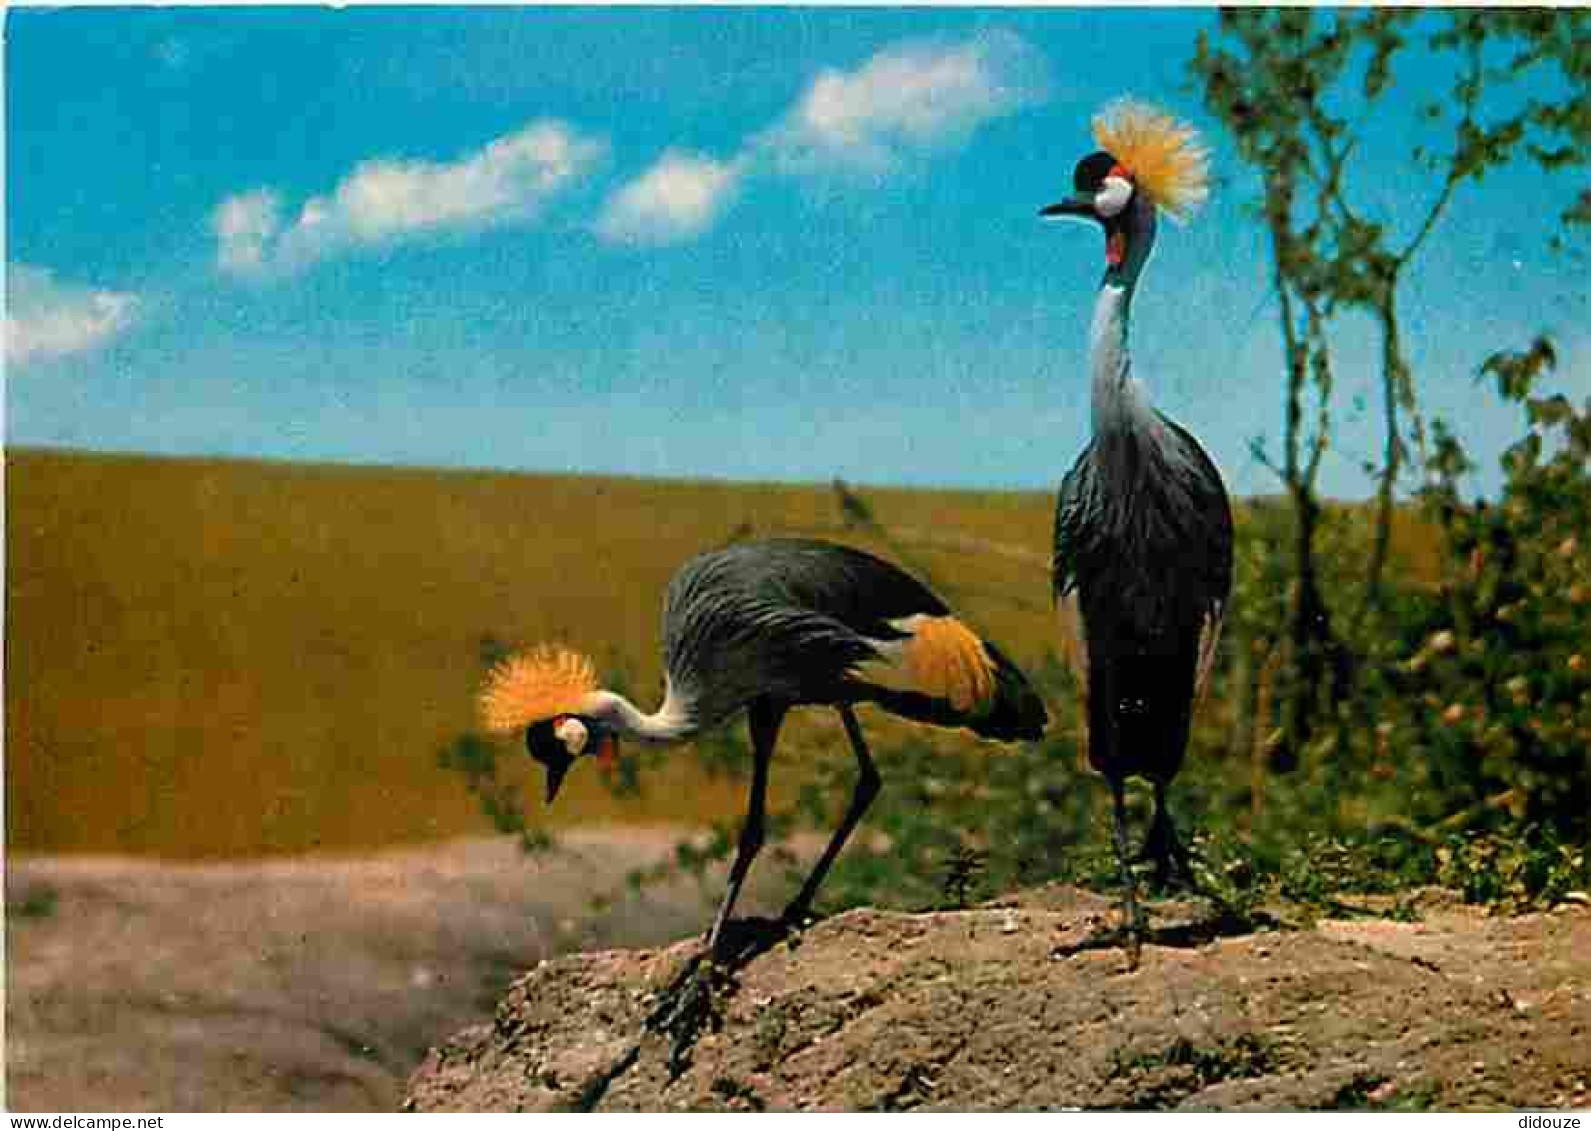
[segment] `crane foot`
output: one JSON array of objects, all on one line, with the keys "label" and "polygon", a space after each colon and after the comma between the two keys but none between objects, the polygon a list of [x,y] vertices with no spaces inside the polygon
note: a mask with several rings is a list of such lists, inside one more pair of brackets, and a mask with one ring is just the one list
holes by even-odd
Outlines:
[{"label": "crane foot", "polygon": [[1179,837],[1169,817],[1162,811],[1156,813],[1141,850],[1134,859],[1134,863],[1152,863],[1154,867],[1152,882],[1157,890],[1183,890],[1196,894],[1203,894],[1203,889],[1196,877],[1190,853]]},{"label": "crane foot", "polygon": [[690,960],[661,995],[645,1022],[645,1029],[667,1036],[670,1040],[669,1073],[675,1079],[688,1068],[692,1051],[703,1031],[719,1027],[723,1004],[736,990],[738,971],[789,935],[790,929],[783,919],[749,918],[725,921],[715,927],[708,946]]},{"label": "crane foot", "polygon": [[722,1015],[721,999],[733,992],[733,970],[718,964],[709,954],[704,953],[687,966],[674,983],[660,995],[660,1001],[646,1020],[644,1028],[670,1038],[668,1069],[671,1079],[676,1079],[688,1069],[695,1044],[704,1030],[719,1027]]}]

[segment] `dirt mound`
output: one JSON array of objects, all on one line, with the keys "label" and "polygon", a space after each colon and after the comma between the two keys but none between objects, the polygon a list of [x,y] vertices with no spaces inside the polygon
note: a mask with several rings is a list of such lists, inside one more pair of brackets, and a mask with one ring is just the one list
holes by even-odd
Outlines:
[{"label": "dirt mound", "polygon": [[1491,918],[1434,894],[1423,901],[1420,922],[1399,922],[1371,917],[1202,941],[1196,907],[1159,904],[1155,922],[1184,945],[1146,945],[1140,969],[1127,973],[1120,950],[1067,951],[1104,921],[1110,901],[1077,889],[1053,886],[969,911],[911,915],[860,909],[826,920],[748,961],[715,996],[716,1017],[676,1065],[674,1042],[645,1023],[701,950],[695,941],[649,951],[610,951],[553,958],[515,982],[490,1023],[468,1028],[429,1054],[410,1081],[409,1110],[687,1110],[1152,1108],[1229,1109],[1566,1107],[1591,1104],[1591,911],[1577,907],[1513,919]]}]

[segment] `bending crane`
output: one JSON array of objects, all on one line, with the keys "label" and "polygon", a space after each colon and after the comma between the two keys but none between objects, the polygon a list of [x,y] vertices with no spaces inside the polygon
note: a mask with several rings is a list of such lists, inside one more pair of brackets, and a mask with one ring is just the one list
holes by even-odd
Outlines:
[{"label": "bending crane", "polygon": [[646,714],[621,695],[599,688],[592,662],[568,650],[544,646],[512,658],[494,668],[480,697],[483,722],[494,733],[524,732],[528,753],[545,767],[547,800],[553,801],[570,766],[585,756],[613,757],[619,737],[673,744],[746,712],[754,759],[748,809],[726,891],[708,939],[716,951],[743,881],[763,842],[769,769],[782,720],[792,707],[821,704],[836,708],[860,768],[850,804],[824,852],[783,917],[788,925],[804,918],[830,866],[882,785],[853,709],[870,702],[899,716],[934,725],[964,727],[981,736],[1004,741],[1040,738],[1048,713],[1024,676],[995,646],[972,631],[929,589],[893,565],[855,549],[816,541],[781,539],[742,543],[695,557],[679,570],[668,588],[663,616],[664,701],[655,713]]}]

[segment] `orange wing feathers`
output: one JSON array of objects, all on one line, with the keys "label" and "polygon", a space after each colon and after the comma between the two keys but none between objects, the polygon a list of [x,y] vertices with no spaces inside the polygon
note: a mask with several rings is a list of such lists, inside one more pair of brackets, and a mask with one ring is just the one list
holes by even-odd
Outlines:
[{"label": "orange wing feathers", "polygon": [[921,617],[905,649],[904,661],[912,682],[924,693],[946,699],[957,711],[978,714],[992,706],[996,687],[994,664],[978,635],[953,616]]}]

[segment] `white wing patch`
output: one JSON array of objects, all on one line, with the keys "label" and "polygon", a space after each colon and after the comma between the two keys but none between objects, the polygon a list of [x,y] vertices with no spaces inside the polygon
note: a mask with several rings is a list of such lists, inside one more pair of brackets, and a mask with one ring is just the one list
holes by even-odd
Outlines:
[{"label": "white wing patch", "polygon": [[[868,682],[894,690],[914,690],[906,664],[906,649],[912,637],[908,636],[900,639],[882,640],[870,637],[865,638],[878,654],[878,658],[853,666],[851,674]],[[913,630],[906,622],[891,622],[892,626],[908,632]]]}]

